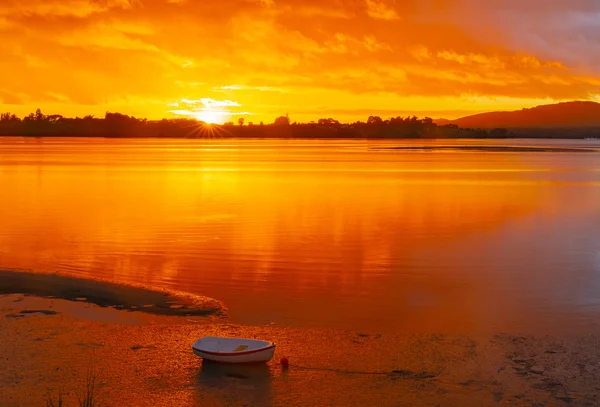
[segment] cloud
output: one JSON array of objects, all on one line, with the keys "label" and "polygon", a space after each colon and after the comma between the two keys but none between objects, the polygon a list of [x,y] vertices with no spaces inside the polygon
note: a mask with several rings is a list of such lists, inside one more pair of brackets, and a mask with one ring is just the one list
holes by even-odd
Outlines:
[{"label": "cloud", "polygon": [[362,43],[367,50],[372,52],[383,51],[390,51],[392,50],[391,46],[385,43],[378,41],[377,38],[373,35],[368,35],[366,36],[365,36]]},{"label": "cloud", "polygon": [[392,6],[388,5],[381,0],[365,0],[366,2],[367,14],[371,17],[376,19],[387,20],[398,20],[399,17],[396,11]]},{"label": "cloud", "polygon": [[142,5],[138,0],[40,0],[4,0],[0,6],[0,15],[21,16],[43,16],[64,17],[69,16],[83,18],[95,13],[105,12],[113,8],[129,8]]},{"label": "cloud", "polygon": [[275,4],[275,0],[257,0],[259,4],[260,4],[266,7],[273,7]]},{"label": "cloud", "polygon": [[180,107],[186,110],[191,110],[198,111],[208,109],[219,110],[220,108],[241,107],[242,105],[237,102],[229,100],[217,100],[210,98],[203,98],[195,100],[184,98],[177,102],[168,103],[167,106]]},{"label": "cloud", "polygon": [[17,92],[4,88],[0,88],[0,103],[7,105],[20,105],[26,103],[29,99],[27,95],[22,92]]},{"label": "cloud", "polygon": [[120,0],[4,0],[0,5],[0,29],[2,33],[0,71],[4,77],[2,99],[13,101],[30,110],[40,104],[59,108],[61,114],[89,109],[102,114],[108,107],[159,119],[173,107],[167,103],[187,99],[203,107],[202,98],[215,109],[224,108],[240,111],[240,105],[214,106],[214,102],[234,101],[263,120],[288,112],[352,111],[408,109],[439,111],[480,111],[482,105],[515,108],[542,101],[595,98],[600,92],[600,23],[600,4],[576,0],[562,5],[538,1],[408,0],[399,3],[392,0],[276,0],[268,2],[253,0],[192,1],[146,0],[139,2]]},{"label": "cloud", "polygon": [[304,19],[311,18],[343,19],[350,19],[356,16],[355,11],[345,6],[340,2],[333,1],[331,2],[316,4],[312,4],[308,2],[304,4],[283,4],[278,6],[278,12],[285,16]]},{"label": "cloud", "polygon": [[200,98],[200,103],[207,107],[228,107],[237,106],[235,107],[242,106],[237,102],[236,102],[228,100],[216,100],[209,98],[202,98],[201,100]]},{"label": "cloud", "polygon": [[285,92],[285,90],[281,88],[268,86],[258,86],[236,85],[228,85],[224,86],[215,87],[215,90],[220,91],[249,91],[270,92]]},{"label": "cloud", "polygon": [[466,31],[472,35],[480,34],[481,38],[496,38],[500,37],[503,45],[516,51],[532,54],[545,59],[556,60],[575,68],[593,70],[600,75],[600,2],[584,0],[575,0],[567,2],[549,2],[545,0],[531,0],[526,2],[517,0],[491,0],[483,2],[476,0],[455,0],[445,12],[433,17],[434,20],[451,21],[458,25],[462,25]]},{"label": "cloud", "polygon": [[110,48],[120,50],[135,50],[142,51],[159,52],[159,48],[155,45],[136,38],[132,38],[123,33],[116,31],[108,30],[104,30],[99,28],[88,36],[72,36],[66,35],[62,36],[57,40],[59,44],[70,47],[91,47]]},{"label": "cloud", "polygon": [[10,21],[5,17],[0,16],[0,31],[8,29],[13,27],[13,23]]},{"label": "cloud", "polygon": [[49,91],[48,91],[44,94],[48,97],[52,100],[52,99],[58,102],[67,104],[72,103],[72,100],[67,96],[62,94]]}]

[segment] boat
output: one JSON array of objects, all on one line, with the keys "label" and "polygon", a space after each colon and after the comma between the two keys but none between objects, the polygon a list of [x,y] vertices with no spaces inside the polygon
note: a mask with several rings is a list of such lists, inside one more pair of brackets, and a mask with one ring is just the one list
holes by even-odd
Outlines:
[{"label": "boat", "polygon": [[194,354],[201,357],[205,360],[227,363],[250,363],[267,362],[272,359],[275,351],[275,344],[272,342],[259,340],[239,338],[231,338],[210,336],[206,336],[197,340],[192,346]]}]

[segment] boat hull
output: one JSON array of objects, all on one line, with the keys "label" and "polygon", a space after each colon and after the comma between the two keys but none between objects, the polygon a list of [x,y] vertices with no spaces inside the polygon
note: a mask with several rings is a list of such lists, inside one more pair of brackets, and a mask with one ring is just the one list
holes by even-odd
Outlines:
[{"label": "boat hull", "polygon": [[245,363],[268,362],[273,358],[275,350],[275,344],[272,342],[252,339],[238,338],[226,338],[222,337],[206,336],[196,341],[192,346],[193,351],[196,355],[201,357],[206,360],[225,363]]},{"label": "boat hull", "polygon": [[268,362],[273,358],[275,350],[275,345],[271,345],[270,347],[246,352],[227,353],[219,352],[210,352],[193,347],[194,354],[207,360],[224,363],[249,363]]}]

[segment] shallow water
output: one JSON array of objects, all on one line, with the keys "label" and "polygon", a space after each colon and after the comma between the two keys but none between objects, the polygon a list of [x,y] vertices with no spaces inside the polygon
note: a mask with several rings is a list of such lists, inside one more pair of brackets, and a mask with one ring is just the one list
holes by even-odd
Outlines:
[{"label": "shallow water", "polygon": [[0,269],[24,269],[164,287],[208,296],[223,301],[233,322],[388,331],[445,331],[464,332],[501,331],[586,331],[600,320],[600,153],[494,152],[447,150],[380,150],[382,146],[455,145],[533,146],[600,149],[599,141],[423,141],[405,142],[250,140],[184,140],[40,139],[0,138]]}]

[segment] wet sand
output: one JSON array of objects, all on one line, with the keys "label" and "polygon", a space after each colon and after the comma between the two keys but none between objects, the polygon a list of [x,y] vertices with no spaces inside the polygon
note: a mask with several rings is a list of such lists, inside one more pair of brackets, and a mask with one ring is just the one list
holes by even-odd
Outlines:
[{"label": "wet sand", "polygon": [[132,311],[137,310],[143,312],[157,315],[214,316],[225,316],[225,308],[218,300],[182,292],[153,289],[142,286],[119,284],[111,282],[79,278],[57,274],[46,274],[23,271],[0,270],[0,294],[10,294],[15,293],[86,302],[105,307]]},{"label": "wet sand", "polygon": [[[0,346],[2,361],[0,372],[0,406],[44,406],[47,395],[64,391],[66,400],[73,406],[83,390],[88,371],[95,370],[102,406],[481,406],[592,406],[600,403],[600,331],[585,336],[535,337],[502,333],[484,337],[432,334],[423,335],[284,328],[273,326],[237,326],[201,317],[153,315],[137,311],[126,312],[87,303],[12,294],[0,296]],[[204,363],[191,352],[191,343],[203,335],[243,336],[273,340],[278,344],[275,359],[266,365],[252,366],[232,366]],[[284,370],[278,362],[283,355],[290,359],[290,367]]]}]

